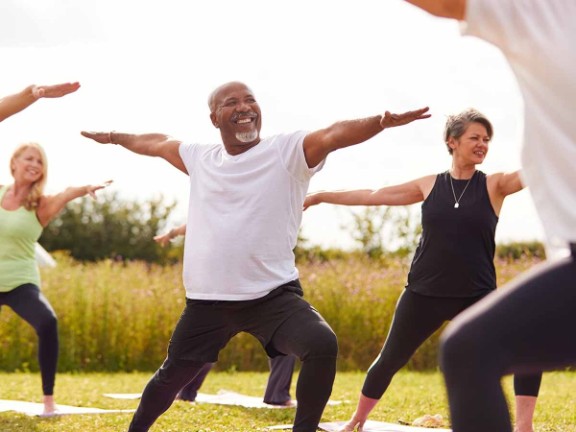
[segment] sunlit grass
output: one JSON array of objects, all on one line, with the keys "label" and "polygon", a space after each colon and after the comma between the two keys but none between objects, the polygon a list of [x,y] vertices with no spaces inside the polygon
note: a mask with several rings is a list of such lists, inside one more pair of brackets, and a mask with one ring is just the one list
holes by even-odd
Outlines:
[{"label": "sunlit grass", "polygon": [[[185,432],[262,431],[267,426],[292,423],[294,409],[274,410],[176,402],[157,422],[150,432]],[[395,423],[399,421],[409,421],[426,414],[440,414],[449,422],[449,418],[442,376],[437,372],[425,373],[402,371],[394,379],[389,389],[371,415],[370,419]],[[121,400],[104,397],[104,393],[139,393],[150,377],[151,373],[118,373],[110,374],[92,373],[88,374],[58,374],[56,392],[57,403],[111,409],[134,409],[138,405],[138,400]],[[576,432],[576,414],[573,408],[576,403],[576,373],[566,372],[545,373],[535,416],[535,432]],[[114,432],[126,430],[133,414],[72,415],[48,419],[44,419],[13,413],[0,413],[0,431],[23,432]],[[365,376],[364,372],[338,372],[331,399],[342,401],[341,405],[327,406],[322,421],[339,421],[348,419],[354,410],[358,394]],[[254,396],[262,396],[268,373],[246,373],[210,372],[201,392],[215,393],[222,389],[235,391]],[[40,402],[40,380],[38,374],[24,373],[1,373],[0,378],[0,399],[22,400]],[[512,393],[512,380],[507,376],[502,383],[509,399]]]}]

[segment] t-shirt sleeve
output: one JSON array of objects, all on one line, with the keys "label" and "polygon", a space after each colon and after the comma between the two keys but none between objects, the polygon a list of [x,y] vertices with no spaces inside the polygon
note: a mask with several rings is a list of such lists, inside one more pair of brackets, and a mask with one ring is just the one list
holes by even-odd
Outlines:
[{"label": "t-shirt sleeve", "polygon": [[195,154],[197,150],[197,145],[190,143],[186,143],[182,142],[179,147],[179,153],[182,160],[186,168],[189,175],[191,175],[193,170],[193,163],[195,159]]},{"label": "t-shirt sleeve", "polygon": [[462,34],[478,37],[496,46],[508,54],[525,50],[524,44],[531,42],[534,30],[539,28],[538,20],[546,13],[546,3],[541,0],[467,0],[466,21],[460,24]]},{"label": "t-shirt sleeve", "polygon": [[283,164],[290,173],[296,178],[302,181],[308,180],[316,173],[321,170],[324,164],[324,160],[314,168],[309,168],[305,158],[303,146],[304,139],[308,133],[307,131],[299,131],[289,134],[279,135],[277,143],[280,156]]}]

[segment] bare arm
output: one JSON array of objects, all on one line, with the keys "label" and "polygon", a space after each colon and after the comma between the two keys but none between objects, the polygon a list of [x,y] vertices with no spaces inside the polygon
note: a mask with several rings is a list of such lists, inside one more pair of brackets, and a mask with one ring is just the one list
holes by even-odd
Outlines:
[{"label": "bare arm", "polygon": [[487,186],[490,200],[496,214],[499,215],[504,200],[507,196],[515,193],[521,190],[525,187],[522,183],[519,170],[509,173],[497,173],[487,176]]},{"label": "bare arm", "polygon": [[155,236],[153,239],[163,247],[164,247],[173,239],[181,235],[185,235],[186,231],[186,224],[184,224],[172,229],[164,234]]},{"label": "bare arm", "polygon": [[27,87],[19,93],[13,94],[0,99],[0,122],[13,115],[23,110],[41,98],[54,98],[61,97],[74,92],[81,86],[77,81],[72,83],[65,83],[53,85],[45,85],[41,86],[31,85]]},{"label": "bare arm", "polygon": [[318,192],[307,195],[304,204],[304,209],[317,204],[324,203],[353,206],[354,205],[373,206],[386,205],[391,206],[408,205],[423,201],[428,195],[434,184],[436,175],[423,177],[406,183],[398,185],[386,187],[376,190],[371,190],[367,189],[361,190],[325,191]]},{"label": "bare arm", "polygon": [[498,181],[498,188],[500,192],[503,196],[507,196],[514,193],[518,192],[526,186],[522,182],[520,174],[520,170],[509,173],[501,173],[496,177]]},{"label": "bare arm", "polygon": [[95,132],[81,131],[82,135],[95,141],[102,144],[112,143],[117,144],[135,153],[148,156],[161,157],[186,174],[187,172],[186,168],[179,154],[179,148],[181,141],[172,138],[166,135],[158,133],[140,134],[132,134],[113,132]]},{"label": "bare arm", "polygon": [[306,136],[303,143],[306,160],[309,167],[315,167],[332,151],[365,142],[387,128],[404,125],[416,120],[429,118],[431,114],[427,114],[428,107],[400,114],[392,114],[388,111],[382,116],[377,116],[356,120],[342,121],[338,122],[327,128],[312,132]]},{"label": "bare arm", "polygon": [[40,204],[37,211],[37,217],[42,226],[46,226],[50,221],[60,213],[69,202],[77,198],[89,195],[93,198],[97,198],[95,192],[106,187],[113,182],[110,180],[98,185],[89,185],[78,187],[69,187],[62,192],[55,195],[46,196],[42,197]]},{"label": "bare arm", "polygon": [[405,0],[408,2],[438,17],[451,18],[459,20],[464,20],[465,18],[467,0]]}]

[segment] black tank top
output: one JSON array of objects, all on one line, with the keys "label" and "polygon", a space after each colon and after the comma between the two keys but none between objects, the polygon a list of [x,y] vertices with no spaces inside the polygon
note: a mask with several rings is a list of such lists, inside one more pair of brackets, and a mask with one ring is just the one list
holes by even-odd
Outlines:
[{"label": "black tank top", "polygon": [[[498,220],[489,199],[486,183],[486,175],[480,171],[476,171],[461,198],[460,197],[468,181],[452,179],[454,194],[451,185],[449,171],[439,174],[431,192],[422,205],[422,235],[410,268],[406,288],[420,294],[439,297],[474,297],[483,295],[496,288],[496,276],[494,264],[495,244],[495,231]],[[454,193],[459,199],[459,207],[455,208]]]}]

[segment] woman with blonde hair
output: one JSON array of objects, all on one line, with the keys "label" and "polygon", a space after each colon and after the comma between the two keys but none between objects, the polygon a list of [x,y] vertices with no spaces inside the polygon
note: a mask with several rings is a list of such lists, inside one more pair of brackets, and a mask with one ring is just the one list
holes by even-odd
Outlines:
[{"label": "woman with blonde hair", "polygon": [[35,245],[44,228],[71,200],[88,195],[95,197],[95,192],[111,183],[71,187],[53,195],[44,195],[44,189],[47,178],[47,162],[44,150],[37,143],[26,143],[17,147],[10,160],[10,170],[14,181],[9,185],[0,185],[0,306],[7,305],[34,328],[38,336],[39,344],[38,357],[42,380],[44,410],[42,415],[49,416],[56,414],[53,393],[58,355],[57,319],[54,310],[40,289],[40,276],[35,257]]},{"label": "woman with blonde hair", "polygon": [[[10,161],[10,168],[15,181],[11,187],[0,186],[0,309],[3,304],[8,305],[27,321],[31,323],[39,335],[40,347],[39,354],[44,392],[44,415],[54,414],[53,389],[58,348],[57,326],[54,311],[39,290],[39,274],[34,259],[35,243],[43,228],[40,217],[46,223],[55,215],[54,204],[59,200],[41,199],[47,176],[46,156],[42,148],[36,144],[24,144],[17,148]],[[25,109],[42,98],[59,98],[74,92],[81,86],[77,81],[51,85],[30,85],[19,92],[0,98],[0,122]],[[20,284],[12,286],[13,282],[26,279],[23,289]],[[36,283],[27,285],[31,281]],[[34,242],[29,242],[34,237]]]}]

